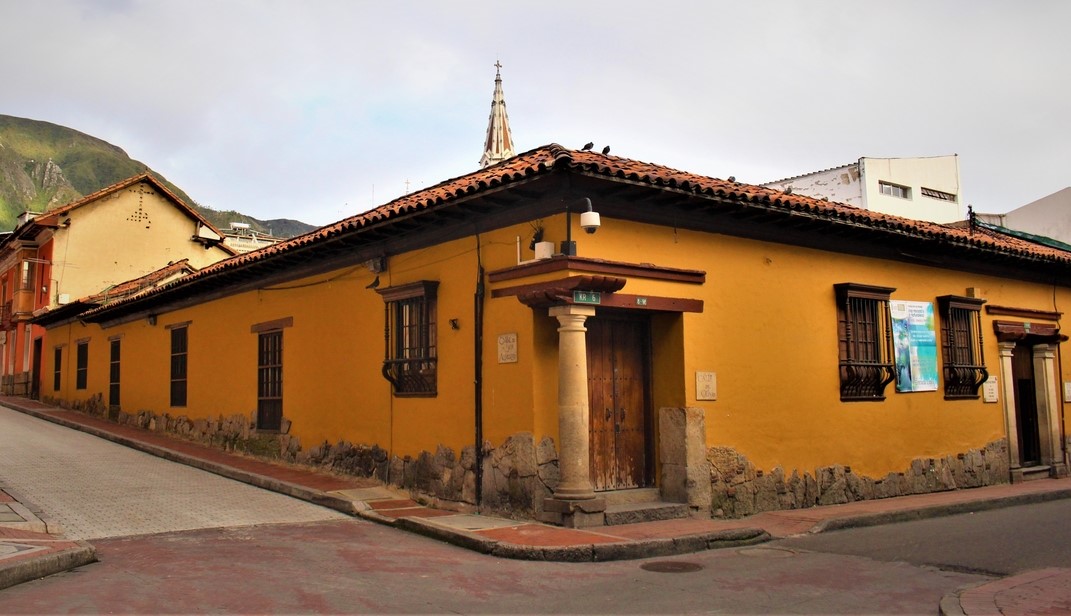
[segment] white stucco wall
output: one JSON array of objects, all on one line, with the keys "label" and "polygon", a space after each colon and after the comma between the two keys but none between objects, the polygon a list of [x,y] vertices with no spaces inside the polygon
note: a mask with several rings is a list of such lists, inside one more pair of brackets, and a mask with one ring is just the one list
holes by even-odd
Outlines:
[{"label": "white stucco wall", "polygon": [[1071,186],[1052,194],[1010,211],[1005,216],[1004,226],[1017,230],[1048,237],[1071,244]]},{"label": "white stucco wall", "polygon": [[[863,177],[865,201],[863,206],[870,210],[915,219],[941,223],[954,222],[965,218],[965,208],[961,191],[958,160],[956,155],[910,158],[860,158],[860,165]],[[879,183],[883,181],[909,188],[908,199],[882,194]],[[922,195],[922,187],[956,195],[956,201],[951,202]]]},{"label": "white stucco wall", "polygon": [[793,193],[818,198],[826,198],[831,201],[860,207],[864,206],[863,191],[859,166],[855,163],[844,166],[765,184],[763,186],[783,191],[791,186]]}]

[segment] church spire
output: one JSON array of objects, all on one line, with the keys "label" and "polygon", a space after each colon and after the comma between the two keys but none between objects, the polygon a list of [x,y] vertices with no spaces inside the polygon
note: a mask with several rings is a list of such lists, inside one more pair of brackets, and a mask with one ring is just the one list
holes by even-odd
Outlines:
[{"label": "church spire", "polygon": [[502,65],[496,60],[496,73],[495,86],[485,144],[484,152],[480,162],[481,168],[489,166],[516,155],[514,148],[505,105],[500,72]]}]

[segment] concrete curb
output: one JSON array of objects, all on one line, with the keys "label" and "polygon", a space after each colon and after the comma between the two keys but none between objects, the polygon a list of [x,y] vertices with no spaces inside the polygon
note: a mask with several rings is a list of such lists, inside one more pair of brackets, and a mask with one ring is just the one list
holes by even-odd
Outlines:
[{"label": "concrete curb", "polygon": [[62,526],[53,520],[38,506],[19,493],[0,481],[0,490],[9,495],[15,501],[7,504],[13,511],[25,520],[24,524],[7,523],[2,526],[53,535],[62,535],[63,531]]},{"label": "concrete curb", "polygon": [[962,607],[960,600],[960,591],[956,591],[943,596],[939,604],[939,612],[940,616],[967,616]]},{"label": "concrete curb", "polygon": [[934,518],[973,512],[984,511],[1028,504],[1033,504],[1071,498],[1071,489],[1066,489],[981,500],[932,506],[909,510],[860,515],[825,520],[816,524],[809,532],[818,533]]},{"label": "concrete curb", "polygon": [[22,559],[8,564],[0,564],[0,589],[8,588],[15,585],[73,569],[77,567],[89,564],[97,561],[95,548],[86,542],[77,541],[78,547],[51,553],[46,555]]},{"label": "concrete curb", "polygon": [[[400,518],[393,521],[393,526],[481,553],[503,558],[522,560],[564,562],[600,562],[620,560],[629,560],[685,554],[709,550],[752,545],[769,541],[772,537],[763,529],[749,528],[695,534],[678,537],[559,546],[522,545],[491,539],[474,532],[444,527],[422,518]],[[373,518],[384,519],[378,515]]]}]

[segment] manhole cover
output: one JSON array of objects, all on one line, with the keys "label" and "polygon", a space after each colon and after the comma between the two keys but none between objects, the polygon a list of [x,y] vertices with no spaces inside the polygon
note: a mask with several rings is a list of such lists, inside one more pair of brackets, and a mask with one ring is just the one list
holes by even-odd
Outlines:
[{"label": "manhole cover", "polygon": [[772,548],[765,547],[761,548],[750,548],[738,550],[739,555],[758,557],[775,558],[787,558],[795,556],[797,554],[791,550],[780,548]]},{"label": "manhole cover", "polygon": [[656,562],[645,563],[641,565],[641,569],[652,572],[667,573],[685,573],[698,571],[704,568],[700,565],[695,563],[678,561],[660,561]]}]

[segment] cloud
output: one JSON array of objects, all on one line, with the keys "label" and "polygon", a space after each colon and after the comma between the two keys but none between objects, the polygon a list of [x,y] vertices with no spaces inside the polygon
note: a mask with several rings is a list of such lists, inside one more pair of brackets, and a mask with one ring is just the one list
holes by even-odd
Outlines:
[{"label": "cloud", "polygon": [[477,168],[488,114],[496,60],[502,60],[507,106],[518,146],[523,150],[555,141],[576,148],[590,139],[618,154],[711,175],[761,182],[851,162],[862,156],[919,156],[959,153],[965,193],[980,211],[1004,211],[1067,186],[1066,103],[1071,92],[1063,64],[1071,54],[1063,29],[1071,15],[1071,5],[1060,2],[1003,3],[986,1],[873,3],[817,2],[546,2],[534,5],[467,0],[447,3],[417,2],[210,0],[55,1],[4,3],[0,20],[9,24],[0,63],[6,82],[3,113],[59,123],[110,141],[165,175],[206,206],[246,211],[262,218],[295,217],[322,225],[404,193]]}]

